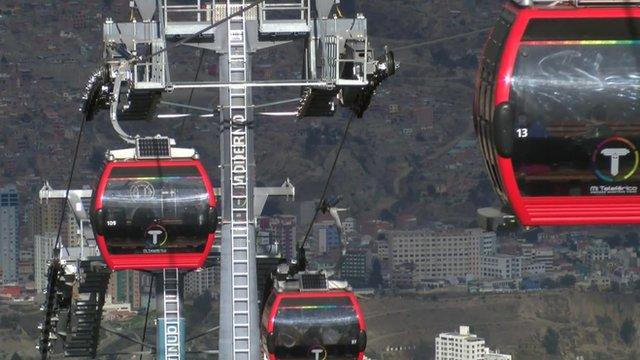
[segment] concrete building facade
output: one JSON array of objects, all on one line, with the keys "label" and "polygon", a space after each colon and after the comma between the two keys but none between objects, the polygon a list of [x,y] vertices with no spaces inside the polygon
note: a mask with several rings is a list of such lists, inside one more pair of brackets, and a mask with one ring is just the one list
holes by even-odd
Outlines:
[{"label": "concrete building facade", "polygon": [[19,209],[19,199],[16,187],[11,185],[0,189],[0,268],[2,271],[2,284],[16,284],[18,281],[19,243],[19,222],[20,218]]},{"label": "concrete building facade", "polygon": [[553,269],[553,264],[555,255],[553,249],[547,248],[535,248],[532,253],[533,257],[533,262],[540,263],[544,264],[546,272],[551,272]]},{"label": "concrete building facade", "polygon": [[386,236],[389,241],[394,283],[401,280],[406,285],[407,281],[415,287],[435,279],[444,279],[452,277],[481,277],[480,259],[483,253],[485,235],[485,231],[477,229],[454,230],[440,231],[423,230],[401,231],[387,231]]},{"label": "concrete building facade", "polygon": [[483,242],[482,240],[483,246],[483,255],[486,256],[496,255],[498,248],[497,243],[497,234],[494,232],[484,232],[483,237]]},{"label": "concrete building facade", "polygon": [[363,288],[367,286],[368,280],[368,253],[366,249],[357,248],[355,249],[348,249],[343,258],[340,268],[340,272],[342,279],[347,280],[352,287],[357,288]]},{"label": "concrete building facade", "polygon": [[184,279],[185,287],[185,295],[194,297],[201,295],[207,292],[212,293],[216,292],[217,277],[219,276],[219,269],[216,275],[216,270],[217,267],[212,266],[200,269],[197,271],[192,271],[186,274]]},{"label": "concrete building facade", "polygon": [[289,259],[295,258],[297,251],[296,231],[297,223],[297,218],[293,215],[278,215],[270,217],[260,217],[258,220],[259,231],[269,232],[271,239],[271,243],[277,243],[280,250],[281,255]]},{"label": "concrete building facade", "polygon": [[493,279],[520,279],[522,275],[523,262],[522,257],[513,255],[500,254],[489,256],[483,256],[481,259],[481,265],[482,277]]},{"label": "concrete building facade", "polygon": [[340,235],[334,221],[322,221],[313,226],[313,234],[316,241],[316,247],[313,252],[318,255],[322,255],[333,252],[341,247],[341,242]]},{"label": "concrete building facade", "polygon": [[503,354],[499,353],[499,351],[491,351],[491,350],[487,348],[485,353],[484,360],[512,360],[512,356],[511,355]]},{"label": "concrete building facade", "polygon": [[[141,308],[142,304],[141,290],[142,286],[142,273],[138,271],[128,270],[123,271],[117,271],[112,273],[107,292],[111,299],[111,303],[116,304],[130,304],[133,309]],[[162,277],[156,277],[157,282]]]},{"label": "concrete building facade", "polygon": [[459,332],[441,333],[436,339],[435,344],[436,352],[435,360],[483,360],[485,353],[485,341],[473,334],[471,334],[468,326],[460,326]]},{"label": "concrete building facade", "polygon": [[358,232],[356,219],[352,217],[348,217],[342,222],[343,230],[344,233],[356,233]]},{"label": "concrete building facade", "polygon": [[[31,228],[32,235],[42,235],[57,234],[60,219],[65,201],[62,199],[51,199],[42,201],[36,200],[33,205],[30,218]],[[67,209],[61,232],[61,241],[63,245],[67,247],[72,246],[80,246],[79,228],[71,209]]]},{"label": "concrete building facade", "polygon": [[56,240],[55,233],[50,235],[36,235],[34,238],[34,279],[36,291],[41,294],[47,285],[47,262],[53,258],[53,252]]},{"label": "concrete building facade", "polygon": [[435,360],[512,360],[511,355],[502,354],[497,351],[493,351],[488,347],[485,346],[485,340],[471,333],[468,326],[460,326],[458,332],[442,333],[436,338],[435,355]]},{"label": "concrete building facade", "polygon": [[596,240],[588,247],[585,252],[584,259],[586,263],[591,265],[597,262],[602,261],[606,261],[610,259],[611,250],[609,244],[601,240]]}]

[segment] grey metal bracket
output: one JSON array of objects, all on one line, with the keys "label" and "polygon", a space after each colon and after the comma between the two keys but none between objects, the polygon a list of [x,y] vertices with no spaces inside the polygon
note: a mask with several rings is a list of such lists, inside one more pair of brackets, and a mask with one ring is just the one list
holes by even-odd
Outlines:
[{"label": "grey metal bracket", "polygon": [[69,191],[68,196],[66,190],[54,190],[47,181],[39,192],[39,198],[41,202],[51,199],[67,199],[67,205],[72,209],[80,234],[80,248],[75,250],[72,248],[67,248],[67,251],[61,253],[61,257],[66,260],[79,260],[72,258],[78,255],[80,260],[84,260],[89,256],[95,256],[99,254],[96,244],[88,212],[84,205],[83,199],[92,199],[93,190],[89,189],[73,189]]},{"label": "grey metal bracket", "polygon": [[259,216],[262,212],[269,196],[284,196],[288,200],[295,201],[295,188],[288,178],[287,178],[283,184],[279,187],[259,187],[255,188],[254,197],[254,215]]},{"label": "grey metal bracket", "polygon": [[[284,196],[288,200],[295,201],[295,186],[291,182],[289,178],[287,178],[280,187],[258,187],[254,188],[254,213],[258,216],[261,214],[267,201],[269,196]],[[214,188],[214,194],[219,197],[223,194],[221,188]]]}]

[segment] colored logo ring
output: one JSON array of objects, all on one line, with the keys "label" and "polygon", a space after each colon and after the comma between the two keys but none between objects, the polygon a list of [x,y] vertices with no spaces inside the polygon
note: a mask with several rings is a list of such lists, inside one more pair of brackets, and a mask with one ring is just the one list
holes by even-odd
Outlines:
[{"label": "colored logo ring", "polygon": [[161,247],[165,245],[168,240],[168,233],[166,229],[162,226],[158,224],[154,224],[149,227],[146,231],[147,235],[150,230],[157,229],[161,231],[163,235],[163,239],[153,246],[157,247]]},{"label": "colored logo ring", "polygon": [[[634,144],[630,141],[624,138],[620,137],[612,137],[607,139],[600,143],[593,154],[592,158],[592,162],[594,166],[597,177],[604,181],[611,182],[628,180],[630,178],[636,173],[640,164],[640,154],[638,150]],[[616,180],[615,177],[610,176],[606,175],[596,167],[597,156],[605,146],[607,144],[614,141],[621,142],[628,146],[631,150],[635,157],[634,165],[630,171],[623,176],[620,180]]]},{"label": "colored logo ring", "polygon": [[[316,345],[310,349],[309,352],[310,356],[312,354],[316,356],[316,359],[320,359],[318,355],[322,354],[324,356],[319,360],[327,360],[328,356],[328,353],[326,349],[321,345]],[[320,350],[323,352],[319,353],[315,353],[314,350]]]}]

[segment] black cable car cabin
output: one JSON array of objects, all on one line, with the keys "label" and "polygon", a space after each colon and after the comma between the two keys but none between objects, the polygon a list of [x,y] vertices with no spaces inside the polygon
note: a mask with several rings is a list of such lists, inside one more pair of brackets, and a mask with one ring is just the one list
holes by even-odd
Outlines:
[{"label": "black cable car cabin", "polygon": [[488,170],[494,187],[502,201],[511,208],[523,225],[564,225],[640,223],[640,175],[638,168],[640,157],[637,148],[640,143],[640,10],[638,1],[595,1],[584,0],[560,2],[523,0],[508,3],[491,33],[480,62],[474,101],[474,122]]},{"label": "black cable car cabin", "polygon": [[[135,156],[113,159],[106,163],[93,198],[91,215],[92,223],[99,249],[108,267],[115,270],[131,269],[146,270],[169,268],[194,269],[202,267],[213,244],[217,221],[216,201],[209,177],[192,149],[170,149],[174,152],[185,150],[194,157],[168,157],[160,159],[141,159]],[[119,151],[109,153],[112,157]]]},{"label": "black cable car cabin", "polygon": [[263,350],[270,360],[320,359],[343,360],[363,360],[366,346],[366,328],[363,315],[356,297],[346,283],[326,280],[323,273],[304,272],[282,281],[276,281],[262,312],[261,331]]}]

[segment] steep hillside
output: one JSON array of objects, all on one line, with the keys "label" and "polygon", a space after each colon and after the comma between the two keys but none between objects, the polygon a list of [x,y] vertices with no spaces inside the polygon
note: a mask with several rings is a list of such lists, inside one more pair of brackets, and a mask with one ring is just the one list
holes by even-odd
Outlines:
[{"label": "steep hillside", "polygon": [[[580,354],[585,360],[616,359],[640,359],[639,339],[631,346],[624,345],[619,335],[621,324],[627,318],[633,318],[636,324],[640,324],[640,295],[625,295],[602,293],[586,293],[569,291],[533,294],[497,295],[437,294],[421,297],[387,297],[363,300],[369,331],[369,351],[380,354],[387,346],[414,345],[427,352],[426,357],[414,357],[421,359],[434,359],[434,338],[441,332],[455,331],[459,325],[470,325],[475,333],[483,337],[492,348],[499,348],[502,352],[514,355],[516,360],[541,360],[574,359]],[[555,356],[547,355],[541,341],[549,327],[559,333],[560,353]],[[412,352],[399,353],[386,353],[384,359],[414,359]]]}]

